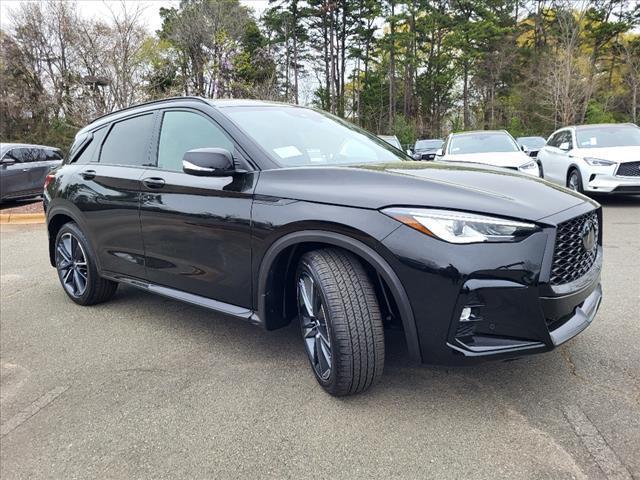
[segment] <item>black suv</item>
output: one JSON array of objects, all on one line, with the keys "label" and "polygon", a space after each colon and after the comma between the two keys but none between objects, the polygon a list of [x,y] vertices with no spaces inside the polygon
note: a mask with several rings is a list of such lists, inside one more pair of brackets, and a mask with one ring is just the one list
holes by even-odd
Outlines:
[{"label": "black suv", "polygon": [[143,104],[102,117],[80,131],[64,165],[47,178],[45,193],[50,259],[68,296],[79,305],[91,305],[111,298],[119,282],[207,308],[274,330],[295,321],[300,322],[305,348],[317,380],[329,392],[338,396],[363,391],[382,376],[385,327],[403,329],[410,358],[427,363],[462,364],[490,358],[509,358],[551,350],[589,326],[601,301],[601,211],[598,204],[579,194],[517,172],[497,168],[414,161],[380,139],[346,122],[321,111],[289,105],[252,101],[213,101],[184,97]]}]

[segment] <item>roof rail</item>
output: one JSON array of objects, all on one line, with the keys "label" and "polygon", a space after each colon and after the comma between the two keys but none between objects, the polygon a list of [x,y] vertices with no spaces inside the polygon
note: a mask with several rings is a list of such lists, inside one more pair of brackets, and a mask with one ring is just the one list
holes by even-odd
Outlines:
[{"label": "roof rail", "polygon": [[129,106],[122,109],[107,113],[103,115],[97,117],[93,119],[90,123],[91,124],[99,120],[112,115],[118,114],[122,112],[140,107],[164,102],[173,101],[190,100],[194,100],[209,104],[206,99],[196,96],[179,96],[175,97],[171,97],[162,99],[153,100]]}]

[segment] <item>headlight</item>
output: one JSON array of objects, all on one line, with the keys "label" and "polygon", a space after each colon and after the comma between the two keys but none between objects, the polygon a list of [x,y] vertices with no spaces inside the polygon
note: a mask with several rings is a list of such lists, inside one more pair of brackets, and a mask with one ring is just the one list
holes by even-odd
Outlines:
[{"label": "headlight", "polygon": [[523,173],[526,173],[532,175],[539,176],[539,169],[538,165],[536,161],[530,161],[518,167],[518,170]]},{"label": "headlight", "polygon": [[394,208],[381,210],[387,215],[415,229],[433,237],[452,243],[463,244],[489,242],[511,242],[520,240],[538,229],[535,224],[462,212],[432,209],[408,208]]},{"label": "headlight", "polygon": [[601,159],[590,157],[584,157],[584,159],[589,165],[596,166],[610,166],[615,164],[616,162],[611,161],[603,159]]}]

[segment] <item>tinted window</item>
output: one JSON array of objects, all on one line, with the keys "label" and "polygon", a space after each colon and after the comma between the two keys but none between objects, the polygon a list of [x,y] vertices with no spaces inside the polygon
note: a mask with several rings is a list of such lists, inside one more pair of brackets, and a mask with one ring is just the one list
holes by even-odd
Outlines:
[{"label": "tinted window", "polygon": [[22,162],[23,155],[21,154],[24,149],[16,148],[15,148],[10,150],[5,154],[4,158],[9,158],[14,160],[17,162]]},{"label": "tinted window", "polygon": [[62,160],[63,156],[62,157],[62,153],[60,150],[52,149],[46,149],[42,152],[44,152],[44,160],[47,161],[57,161]]},{"label": "tinted window", "polygon": [[555,147],[559,147],[560,143],[562,142],[563,134],[565,132],[558,132],[553,135],[550,139],[547,144],[550,146]]},{"label": "tinted window", "polygon": [[233,144],[223,131],[210,120],[201,115],[195,113],[182,111],[172,111],[164,113],[158,149],[158,167],[169,170],[182,171],[182,160],[184,153],[190,150],[200,148],[224,148],[233,153]]},{"label": "tinted window", "polygon": [[569,130],[565,130],[561,132],[559,132],[557,140],[557,145],[555,146],[560,147],[563,143],[567,143],[569,144],[569,148],[572,148],[572,138],[571,131]]},{"label": "tinted window", "polygon": [[151,132],[153,128],[153,114],[146,114],[118,122],[114,124],[102,146],[100,157],[100,162],[108,164],[140,166],[149,164],[149,141]]},{"label": "tinted window", "polygon": [[240,107],[225,107],[223,112],[269,153],[272,159],[283,166],[357,164],[361,163],[396,162],[407,158],[403,153],[384,141],[348,122],[337,118],[325,112],[291,106],[259,106],[253,107],[244,106]]},{"label": "tinted window", "polygon": [[74,156],[71,161],[77,163],[83,164],[97,160],[95,158],[96,152],[103,139],[107,129],[108,128],[104,127],[94,132],[91,139],[83,145],[82,144],[78,147],[81,148],[80,153],[74,152],[73,154],[69,154]]},{"label": "tinted window", "polygon": [[501,133],[479,133],[477,134],[465,134],[452,136],[450,142],[449,153],[454,155],[459,154],[487,153],[492,152],[513,152],[521,150],[509,134]]},{"label": "tinted window", "polygon": [[33,148],[17,148],[10,151],[10,156],[16,160],[16,161],[25,163],[41,161],[42,153],[41,149]]},{"label": "tinted window", "polygon": [[640,128],[633,126],[623,125],[625,126],[605,126],[582,128],[576,130],[577,146],[580,148],[597,148],[608,147],[631,146],[640,146]]}]

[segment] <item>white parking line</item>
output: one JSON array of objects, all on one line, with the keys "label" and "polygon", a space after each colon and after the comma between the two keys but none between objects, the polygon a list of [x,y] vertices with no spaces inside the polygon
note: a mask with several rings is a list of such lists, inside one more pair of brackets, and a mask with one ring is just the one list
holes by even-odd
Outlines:
[{"label": "white parking line", "polygon": [[609,480],[632,480],[631,474],[608,444],[595,426],[577,405],[564,406],[564,414],[568,421],[572,426],[576,434],[580,439],[603,472]]},{"label": "white parking line", "polygon": [[12,431],[52,402],[69,388],[68,386],[59,386],[43,395],[24,409],[0,425],[0,437],[3,437]]}]

